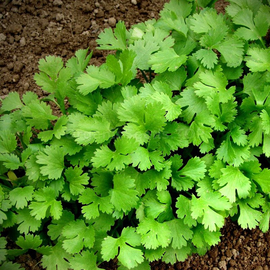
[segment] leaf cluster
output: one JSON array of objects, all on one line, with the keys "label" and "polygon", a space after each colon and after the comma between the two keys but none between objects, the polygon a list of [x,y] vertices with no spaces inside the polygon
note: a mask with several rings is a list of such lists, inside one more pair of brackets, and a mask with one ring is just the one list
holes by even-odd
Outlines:
[{"label": "leaf cluster", "polygon": [[[14,91],[1,101],[0,136],[0,253],[1,269],[20,269],[13,261],[16,256],[34,250],[42,254],[41,265],[47,269],[98,269],[102,262],[117,258],[121,269],[150,269],[149,263],[158,259],[171,264],[183,260],[193,253],[203,254],[212,246],[219,242],[225,219],[229,217],[239,223],[241,227],[251,229],[258,226],[264,232],[269,231],[270,207],[270,170],[269,166],[270,148],[270,53],[269,42],[266,37],[270,24],[270,8],[266,1],[239,1],[231,0],[225,14],[218,14],[212,7],[215,1],[173,0],[165,5],[158,20],[151,20],[126,28],[124,22],[118,22],[115,29],[106,29],[97,38],[98,49],[116,51],[107,56],[105,62],[100,66],[88,65],[92,55],[87,49],[78,51],[65,64],[60,57],[49,56],[39,61],[39,72],[35,76],[36,83],[47,93],[46,98],[39,98],[34,92],[28,92],[21,96]],[[7,242],[4,235],[9,235],[19,248],[6,250]],[[58,112],[51,107],[52,102],[58,107]]]}]

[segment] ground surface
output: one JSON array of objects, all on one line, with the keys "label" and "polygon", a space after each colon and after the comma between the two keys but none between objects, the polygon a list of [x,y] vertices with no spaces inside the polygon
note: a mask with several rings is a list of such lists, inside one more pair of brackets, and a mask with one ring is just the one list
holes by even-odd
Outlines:
[{"label": "ground surface", "polygon": [[[3,97],[11,91],[16,91],[21,94],[27,91],[34,91],[40,96],[44,95],[34,82],[33,75],[37,71],[39,59],[49,55],[56,55],[68,59],[73,56],[76,50],[89,47],[91,51],[95,48],[97,35],[106,27],[114,27],[116,22],[120,20],[125,21],[127,27],[133,24],[153,18],[158,18],[158,14],[167,0],[122,0],[116,1],[110,0],[13,0],[0,0],[0,96]],[[270,233],[263,234],[258,230],[243,230],[228,220],[222,231],[223,236],[219,245],[213,248],[204,256],[193,255],[184,262],[178,263],[173,266],[157,262],[152,263],[152,269],[157,270],[187,269],[240,270],[265,270],[270,269]],[[17,259],[25,269],[37,270],[42,269],[35,254],[28,254]],[[105,59],[102,52],[94,50],[92,63],[99,64]],[[116,270],[114,261],[106,265],[107,270]],[[224,7],[224,2],[217,4],[218,11],[222,11]]]}]

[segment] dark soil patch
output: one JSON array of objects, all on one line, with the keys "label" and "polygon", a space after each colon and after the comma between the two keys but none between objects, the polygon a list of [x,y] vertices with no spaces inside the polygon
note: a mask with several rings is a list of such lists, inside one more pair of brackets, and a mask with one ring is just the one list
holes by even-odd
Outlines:
[{"label": "dark soil patch", "polygon": [[[139,22],[145,21],[152,18],[158,18],[158,14],[167,0],[98,0],[92,1],[82,0],[78,1],[68,0],[1,0],[0,6],[0,97],[5,97],[11,90],[22,94],[26,91],[34,91],[40,96],[44,95],[34,82],[33,75],[38,69],[38,60],[48,55],[55,55],[68,59],[73,56],[76,50],[89,47],[94,53],[91,63],[98,65],[104,61],[104,53],[95,49],[97,35],[106,27],[114,27],[119,20],[124,21],[127,27]],[[266,270],[270,268],[270,233],[263,234],[258,229],[250,230],[244,230],[231,221],[227,221],[222,231],[223,236],[219,245],[215,246],[204,256],[193,255],[184,262],[179,262],[172,266],[159,262],[152,262],[152,269],[157,270],[187,269],[240,270]],[[22,255],[16,260],[26,269],[38,270],[42,269],[39,263],[40,258],[37,253]],[[108,270],[116,270],[116,261],[104,264]],[[219,1],[216,7],[219,12],[224,11],[225,2]]]}]

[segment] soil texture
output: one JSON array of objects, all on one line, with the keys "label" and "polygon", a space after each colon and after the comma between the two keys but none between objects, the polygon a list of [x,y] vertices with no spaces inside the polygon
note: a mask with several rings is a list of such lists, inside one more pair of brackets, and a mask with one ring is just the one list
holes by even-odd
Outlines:
[{"label": "soil texture", "polygon": [[[0,97],[4,97],[11,91],[16,91],[21,95],[27,91],[35,91],[40,97],[45,94],[36,86],[33,77],[38,70],[38,61],[48,55],[60,56],[65,60],[70,59],[78,49],[88,48],[94,51],[91,63],[98,65],[104,61],[105,53],[95,49],[97,36],[105,27],[114,27],[118,21],[123,20],[128,28],[134,24],[154,18],[158,18],[158,14],[167,0],[73,0],[0,0]],[[193,255],[185,261],[170,265],[158,261],[151,264],[151,269],[156,270],[189,269],[236,270],[270,270],[270,232],[264,234],[257,229],[251,230],[244,230],[228,219],[222,231],[223,236],[220,243],[203,256]],[[38,270],[43,269],[40,264],[40,256],[36,254],[26,254],[16,259],[20,263],[24,269]],[[112,261],[101,265],[108,270],[116,269],[117,261]],[[216,7],[219,12],[223,12],[227,2],[219,1]]]}]

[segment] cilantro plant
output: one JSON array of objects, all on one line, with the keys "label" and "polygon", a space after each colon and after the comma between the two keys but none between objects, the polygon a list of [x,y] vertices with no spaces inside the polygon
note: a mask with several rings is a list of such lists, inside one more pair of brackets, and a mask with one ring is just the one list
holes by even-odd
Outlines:
[{"label": "cilantro plant", "polygon": [[[48,95],[40,99],[34,92],[27,92],[21,98],[17,92],[10,93],[2,102],[0,124],[0,222],[1,226],[0,251],[1,269],[20,269],[13,262],[15,257],[34,250],[42,254],[41,265],[47,269],[99,269],[101,263],[118,257],[119,269],[150,269],[149,263],[158,259],[171,264],[183,260],[193,253],[203,254],[212,246],[219,242],[225,219],[229,217],[239,223],[241,227],[251,229],[257,226],[264,232],[268,231],[270,214],[270,170],[269,166],[270,148],[270,57],[269,38],[270,13],[269,0],[231,0],[225,15],[216,13],[213,0],[173,0],[165,5],[158,20],[151,20],[134,25],[128,30],[123,22],[118,22],[115,29],[106,28],[97,39],[98,49],[113,51],[101,66],[88,65],[92,55],[86,50],[80,50],[64,64],[60,57],[49,56],[39,61],[39,73],[35,75],[36,82]],[[6,249],[8,242],[13,242],[14,249]]]}]

